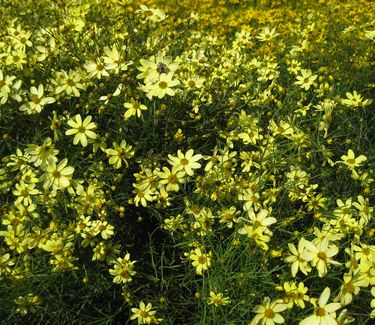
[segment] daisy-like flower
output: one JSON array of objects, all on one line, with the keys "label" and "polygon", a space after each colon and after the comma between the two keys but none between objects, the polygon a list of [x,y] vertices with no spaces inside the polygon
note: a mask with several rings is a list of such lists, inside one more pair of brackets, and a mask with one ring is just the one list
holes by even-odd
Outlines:
[{"label": "daisy-like flower", "polygon": [[124,284],[132,281],[132,276],[136,274],[136,271],[134,271],[134,267],[135,261],[131,261],[130,259],[130,255],[131,254],[127,253],[124,258],[119,257],[116,261],[113,269],[110,269],[109,272],[112,276],[114,276],[113,282],[117,284]]},{"label": "daisy-like flower", "polygon": [[304,286],[304,282],[300,282],[297,288],[297,286],[296,282],[285,282],[283,285],[284,290],[286,295],[286,299],[288,303],[288,308],[292,308],[295,304],[301,308],[305,308],[305,302],[303,301],[309,301],[309,297],[306,294],[308,290],[308,288]]},{"label": "daisy-like flower", "polygon": [[318,76],[317,75],[313,75],[311,70],[307,69],[301,69],[301,75],[299,76],[297,76],[297,80],[295,83],[296,85],[300,85],[302,89],[309,90],[314,81],[316,80]]},{"label": "daisy-like flower", "polygon": [[62,189],[68,187],[72,183],[70,183],[72,176],[74,172],[74,167],[66,166],[68,161],[65,157],[56,167],[55,161],[49,161],[46,167],[46,172],[42,175],[41,180],[44,181],[43,188],[47,189],[52,186],[53,190]]},{"label": "daisy-like flower", "polygon": [[180,81],[176,79],[173,79],[173,72],[166,74],[160,74],[159,78],[156,83],[148,84],[144,85],[142,89],[147,93],[147,97],[151,99],[154,97],[162,98],[166,96],[166,95],[173,96],[175,95],[175,91],[172,88],[180,84]]},{"label": "daisy-like flower", "polygon": [[133,320],[137,319],[138,324],[150,324],[156,311],[152,311],[152,304],[148,302],[147,306],[143,301],[140,301],[139,306],[139,308],[132,308],[131,310],[133,314],[131,315],[130,319]]},{"label": "daisy-like flower", "polygon": [[335,299],[335,301],[339,301],[344,306],[345,306],[351,303],[353,299],[353,295],[358,295],[360,291],[360,287],[365,287],[368,285],[368,281],[366,278],[365,274],[364,274],[359,271],[357,271],[353,273],[355,274],[346,273],[343,277],[343,282],[341,286],[340,291],[338,295]]},{"label": "daisy-like flower", "polygon": [[189,253],[185,253],[185,256],[188,256],[189,259],[193,261],[192,264],[196,269],[196,273],[199,275],[202,275],[203,271],[207,270],[211,264],[211,260],[212,252],[207,253],[203,253],[201,249],[200,248],[196,248]]},{"label": "daisy-like flower", "polygon": [[298,325],[337,325],[336,318],[336,310],[342,307],[340,303],[331,303],[327,304],[330,296],[330,288],[326,287],[320,296],[319,300],[316,302],[315,300],[311,300],[315,306],[314,310],[314,314],[309,316],[301,321]]},{"label": "daisy-like flower", "polygon": [[363,155],[356,157],[355,156],[354,152],[350,149],[349,148],[347,155],[345,155],[341,156],[341,162],[348,166],[349,169],[352,170],[356,167],[359,167],[362,163],[363,162],[367,160],[367,157]]},{"label": "daisy-like flower", "polygon": [[131,145],[127,145],[126,141],[124,140],[123,139],[119,145],[117,142],[113,142],[113,150],[112,148],[104,150],[109,157],[109,163],[114,166],[115,170],[121,168],[123,161],[125,164],[127,168],[129,165],[127,161],[127,159],[132,157],[134,156],[134,152]]},{"label": "daisy-like flower", "polygon": [[37,87],[39,88],[34,87],[34,86],[30,88],[30,102],[26,103],[19,108],[20,111],[25,111],[28,115],[33,114],[40,113],[44,107],[45,105],[50,104],[55,102],[55,98],[53,97],[44,97],[44,88],[42,84],[41,84]]},{"label": "daisy-like flower", "polygon": [[265,42],[271,40],[273,38],[274,38],[279,35],[276,31],[275,27],[271,29],[267,26],[262,30],[262,32],[256,38],[263,42]]},{"label": "daisy-like flower", "polygon": [[101,60],[97,60],[95,61],[90,61],[85,64],[84,65],[85,70],[86,69],[88,73],[90,78],[96,77],[97,79],[101,79],[102,76],[109,76],[109,72],[105,69],[113,69],[117,66],[114,64],[104,64]]},{"label": "daisy-like flower", "polygon": [[96,124],[93,122],[91,122],[92,118],[92,116],[87,116],[83,122],[80,114],[76,114],[75,120],[71,119],[67,122],[70,127],[71,125],[72,129],[67,130],[65,134],[68,135],[75,135],[74,139],[73,140],[73,145],[77,145],[79,141],[83,147],[86,147],[88,143],[88,138],[90,139],[94,139],[97,137],[96,133],[92,131],[96,128]]},{"label": "daisy-like flower", "polygon": [[285,311],[289,306],[281,301],[283,300],[277,300],[271,301],[269,297],[265,297],[261,305],[258,305],[252,310],[257,314],[252,320],[249,325],[254,325],[258,324],[267,325],[281,324],[285,322],[284,318],[281,316],[280,312]]},{"label": "daisy-like flower", "polygon": [[135,184],[134,182],[133,187],[135,188],[132,192],[136,194],[134,198],[134,204],[138,207],[140,203],[143,207],[147,207],[147,202],[151,202],[155,199],[154,195],[154,191],[152,191],[150,187],[145,184]]},{"label": "daisy-like flower", "polygon": [[133,99],[131,99],[131,102],[124,103],[124,107],[128,109],[127,110],[124,114],[124,118],[127,119],[131,117],[136,115],[139,118],[141,115],[142,110],[147,110],[147,107],[144,105]]},{"label": "daisy-like flower", "polygon": [[15,184],[16,190],[13,191],[13,194],[18,197],[16,201],[15,202],[16,206],[18,204],[24,204],[24,206],[28,206],[28,205],[32,204],[32,200],[31,195],[36,195],[40,193],[39,189],[35,189],[35,183],[26,184],[23,180],[20,180],[20,183]]},{"label": "daisy-like flower", "polygon": [[177,171],[174,169],[171,170],[167,167],[163,167],[161,172],[158,174],[160,178],[159,184],[161,185],[165,185],[167,191],[173,191],[177,192],[179,189],[179,184],[183,183],[184,181],[185,172],[183,170]]},{"label": "daisy-like flower", "polygon": [[217,293],[217,295],[214,291],[210,291],[210,296],[207,300],[207,303],[210,305],[219,306],[226,305],[230,303],[230,301],[229,297],[224,297],[222,293]]},{"label": "daisy-like flower", "polygon": [[360,94],[359,95],[355,89],[353,92],[354,93],[347,92],[346,95],[347,98],[346,99],[342,99],[341,102],[344,105],[348,107],[362,107],[370,105],[372,102],[372,100],[368,99],[364,99]]},{"label": "daisy-like flower", "polygon": [[41,146],[39,146],[35,144],[28,144],[26,149],[25,152],[30,154],[29,162],[34,164],[36,167],[40,166],[44,167],[50,161],[57,161],[56,155],[60,152],[58,151],[60,150],[54,149],[54,145],[52,139],[48,137],[49,138],[46,138]]},{"label": "daisy-like flower", "polygon": [[176,171],[184,170],[188,176],[193,176],[194,172],[193,169],[197,169],[201,167],[201,164],[197,162],[204,157],[200,154],[194,155],[194,151],[193,149],[189,149],[184,155],[181,151],[182,150],[178,150],[177,154],[177,158],[169,154],[168,157],[168,161],[173,167],[175,171]]},{"label": "daisy-like flower", "polygon": [[284,261],[291,264],[291,273],[294,278],[299,270],[306,275],[311,271],[311,268],[308,262],[304,257],[303,259],[303,255],[306,249],[305,244],[306,240],[303,237],[299,240],[298,247],[297,249],[294,244],[290,243],[288,243],[289,251],[290,249],[291,255],[286,256],[284,260]]},{"label": "daisy-like flower", "polygon": [[81,72],[77,71],[71,70],[67,73],[66,71],[62,70],[56,74],[56,78],[51,82],[56,85],[55,92],[57,94],[61,94],[59,93],[65,92],[66,95],[71,96],[79,97],[80,95],[79,89],[84,89],[84,85],[82,84],[81,79],[82,79]]},{"label": "daisy-like flower", "polygon": [[332,257],[336,255],[339,250],[337,246],[333,244],[329,245],[329,240],[325,237],[319,244],[315,245],[311,242],[305,240],[305,245],[306,249],[302,256],[305,260],[311,261],[311,265],[318,270],[319,277],[324,277],[327,273],[327,264],[342,265],[338,262],[333,260]]}]

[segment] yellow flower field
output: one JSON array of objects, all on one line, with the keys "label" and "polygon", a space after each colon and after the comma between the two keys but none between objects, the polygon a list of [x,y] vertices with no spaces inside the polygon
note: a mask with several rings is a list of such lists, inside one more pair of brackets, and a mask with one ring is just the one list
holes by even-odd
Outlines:
[{"label": "yellow flower field", "polygon": [[283,324],[320,325],[371,324],[375,317],[375,221],[374,216],[375,152],[374,73],[375,5],[372,1],[248,0],[141,0],[82,0],[58,1],[4,0],[0,7],[0,264],[0,324],[260,324],[264,325]]}]

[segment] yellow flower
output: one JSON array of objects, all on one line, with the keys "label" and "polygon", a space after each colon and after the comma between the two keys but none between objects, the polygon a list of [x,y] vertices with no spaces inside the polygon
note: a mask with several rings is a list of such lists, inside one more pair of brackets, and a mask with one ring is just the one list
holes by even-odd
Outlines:
[{"label": "yellow flower", "polygon": [[341,162],[348,166],[349,169],[352,170],[356,167],[359,167],[362,163],[363,162],[367,160],[367,157],[363,155],[356,157],[355,156],[354,152],[350,149],[349,148],[347,155],[345,155],[341,156]]},{"label": "yellow flower", "polygon": [[179,184],[183,183],[185,174],[183,170],[177,171],[173,169],[173,167],[171,171],[168,167],[163,167],[162,169],[163,171],[158,174],[160,178],[159,184],[162,185],[166,185],[166,190],[169,191],[173,191],[177,192],[179,189]]},{"label": "yellow flower", "polygon": [[75,135],[73,141],[73,145],[77,145],[79,141],[83,147],[86,147],[88,143],[88,138],[90,139],[94,139],[98,136],[92,130],[96,128],[96,124],[93,122],[91,122],[92,118],[92,116],[87,116],[83,122],[80,114],[76,114],[75,120],[71,119],[66,123],[73,128],[66,131],[66,135]]},{"label": "yellow flower", "polygon": [[270,29],[267,25],[262,31],[256,38],[263,42],[265,42],[271,40],[273,38],[274,38],[279,35],[276,31],[275,27],[270,30]]},{"label": "yellow flower", "polygon": [[125,140],[122,140],[120,144],[116,143],[118,142],[113,142],[113,145],[114,149],[106,149],[105,151],[106,153],[109,157],[109,164],[113,165],[114,168],[117,169],[121,168],[123,161],[125,164],[127,168],[129,165],[126,158],[130,158],[134,156],[134,151],[132,151],[132,146],[128,145],[127,144]]},{"label": "yellow flower", "polygon": [[44,107],[45,105],[50,104],[55,102],[55,98],[53,97],[44,97],[44,88],[42,84],[41,84],[37,87],[39,88],[34,87],[34,86],[30,88],[30,101],[19,108],[20,111],[25,111],[28,115],[33,114],[40,113]]},{"label": "yellow flower", "polygon": [[275,323],[280,324],[285,322],[284,318],[279,313],[287,309],[288,305],[283,303],[282,300],[277,300],[271,301],[269,297],[265,297],[261,305],[257,305],[252,311],[258,314],[252,319],[249,325],[254,325],[259,324],[259,322],[263,325],[274,325]]},{"label": "yellow flower", "polygon": [[74,167],[66,166],[68,161],[65,157],[56,167],[55,161],[50,161],[48,165],[46,166],[45,173],[42,175],[41,180],[44,181],[43,188],[47,189],[52,186],[52,190],[62,189],[70,186],[71,182],[72,175],[74,171]]},{"label": "yellow flower", "polygon": [[134,189],[133,193],[137,193],[134,199],[134,204],[138,207],[140,202],[143,207],[147,207],[147,201],[151,202],[152,201],[154,200],[154,191],[152,191],[150,187],[146,184],[133,184]]},{"label": "yellow flower", "polygon": [[133,314],[130,318],[132,320],[137,319],[139,325],[140,324],[150,324],[153,318],[152,316],[156,313],[156,311],[152,311],[152,304],[148,302],[147,306],[143,301],[140,301],[139,306],[139,308],[132,308],[131,310]]},{"label": "yellow flower", "polygon": [[36,144],[31,144],[27,145],[27,149],[24,151],[29,154],[30,154],[29,162],[33,163],[36,167],[40,166],[43,168],[47,165],[49,161],[53,161],[56,162],[57,160],[56,156],[59,152],[59,150],[55,149],[51,138],[47,137],[49,138],[46,138],[41,146],[35,145]]},{"label": "yellow flower", "polygon": [[134,265],[136,261],[131,261],[130,259],[130,255],[131,254],[127,253],[124,258],[117,258],[113,269],[110,269],[109,272],[112,276],[114,276],[113,282],[119,284],[123,283],[124,284],[132,281],[132,276],[136,274],[136,271],[134,271]]},{"label": "yellow flower", "polygon": [[314,314],[309,316],[301,321],[298,325],[311,325],[332,324],[336,324],[336,310],[342,307],[340,303],[333,303],[327,304],[330,296],[330,288],[326,287],[320,296],[319,301],[312,300],[315,307],[314,310]]},{"label": "yellow flower", "polygon": [[16,190],[13,191],[13,194],[18,197],[16,201],[15,202],[16,206],[18,204],[22,204],[26,206],[32,204],[32,200],[30,195],[36,195],[40,193],[39,189],[35,189],[35,183],[26,184],[23,180],[19,180],[21,182],[15,185],[16,189]]},{"label": "yellow flower", "polygon": [[169,154],[168,157],[168,162],[172,165],[176,172],[177,171],[184,170],[189,176],[193,176],[194,172],[193,169],[197,169],[201,167],[201,164],[197,162],[202,158],[201,154],[194,155],[194,151],[193,149],[189,149],[184,155],[181,151],[182,150],[178,150],[177,154],[177,158]]},{"label": "yellow flower", "polygon": [[108,68],[112,68],[112,65],[107,66],[100,60],[96,60],[96,62],[92,61],[87,62],[84,66],[88,73],[90,78],[95,77],[100,80],[102,76],[109,76],[109,74],[106,69]]},{"label": "yellow flower", "polygon": [[70,96],[74,95],[75,97],[79,97],[80,95],[79,89],[84,89],[84,85],[80,82],[82,78],[80,72],[72,70],[71,70],[67,73],[66,71],[62,70],[56,74],[56,78],[51,82],[56,85],[55,92],[57,94],[61,94],[59,93],[65,92],[66,95]]},{"label": "yellow flower", "polygon": [[352,94],[348,92],[346,94],[347,98],[341,100],[342,104],[348,107],[362,107],[370,105],[372,102],[372,100],[368,99],[363,99],[363,97],[354,90]]},{"label": "yellow flower", "polygon": [[138,115],[136,116],[140,118],[142,110],[147,110],[147,107],[144,105],[138,102],[133,99],[132,98],[130,103],[128,103],[128,102],[124,104],[124,107],[128,109],[127,110],[124,114],[124,118],[127,119],[134,115]]},{"label": "yellow flower", "polygon": [[212,254],[211,250],[208,254],[203,253],[200,248],[195,248],[197,249],[193,250],[189,253],[185,253],[189,258],[189,259],[193,261],[192,264],[196,268],[196,272],[198,275],[202,275],[203,271],[207,270],[211,264],[211,258]]},{"label": "yellow flower", "polygon": [[364,274],[359,271],[357,271],[353,274],[349,274],[351,273],[344,274],[343,279],[343,283],[341,286],[340,291],[338,295],[335,299],[335,301],[339,301],[342,305],[343,306],[345,306],[351,303],[353,298],[353,295],[358,295],[359,291],[360,291],[360,287],[367,287],[368,285],[368,281]]},{"label": "yellow flower", "polygon": [[166,96],[166,95],[173,96],[175,95],[175,91],[172,88],[180,84],[180,83],[177,79],[173,79],[173,73],[163,74],[165,73],[161,74],[160,74],[159,78],[156,83],[149,83],[143,86],[142,89],[147,93],[147,97],[151,99],[154,97],[162,98]]},{"label": "yellow flower", "polygon": [[309,298],[306,294],[308,290],[308,288],[304,286],[304,282],[300,282],[297,288],[296,282],[286,282],[282,285],[286,295],[286,299],[288,304],[288,308],[292,308],[295,304],[299,306],[301,309],[305,308],[305,302],[303,301],[307,301],[310,299]]},{"label": "yellow flower", "polygon": [[316,80],[318,76],[317,75],[313,75],[311,70],[301,69],[301,75],[296,77],[297,79],[298,80],[294,83],[297,85],[300,85],[302,89],[309,90],[314,81]]},{"label": "yellow flower", "polygon": [[224,297],[222,293],[217,293],[217,295],[214,291],[210,291],[210,298],[207,299],[207,303],[210,305],[212,305],[212,304],[216,306],[226,305],[230,303],[230,301],[229,297]]},{"label": "yellow flower", "polygon": [[291,264],[291,273],[294,278],[299,270],[306,275],[311,271],[311,268],[308,262],[304,257],[303,259],[303,255],[305,251],[306,250],[305,245],[306,240],[302,237],[299,241],[298,246],[298,250],[293,243],[288,243],[289,251],[290,249],[291,255],[286,256],[284,260],[284,261]]},{"label": "yellow flower", "polygon": [[315,267],[318,271],[319,277],[324,277],[327,273],[327,264],[341,265],[340,263],[333,260],[332,257],[338,254],[339,250],[337,246],[333,244],[329,245],[329,240],[325,237],[319,244],[315,245],[312,242],[306,241],[305,242],[306,251],[302,254],[302,258],[308,261],[311,261],[311,265]]}]

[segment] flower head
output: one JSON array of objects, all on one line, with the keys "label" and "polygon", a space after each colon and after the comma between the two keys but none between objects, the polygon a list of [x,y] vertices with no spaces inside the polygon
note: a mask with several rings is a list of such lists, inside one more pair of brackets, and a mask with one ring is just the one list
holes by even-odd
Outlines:
[{"label": "flower head", "polygon": [[92,122],[91,123],[92,117],[93,116],[87,116],[83,122],[80,114],[76,114],[75,120],[71,119],[67,122],[70,127],[72,128],[66,131],[66,135],[75,135],[73,140],[73,144],[76,145],[79,141],[83,147],[86,147],[88,143],[88,138],[90,139],[94,139],[98,136],[92,130],[96,128],[96,124]]}]

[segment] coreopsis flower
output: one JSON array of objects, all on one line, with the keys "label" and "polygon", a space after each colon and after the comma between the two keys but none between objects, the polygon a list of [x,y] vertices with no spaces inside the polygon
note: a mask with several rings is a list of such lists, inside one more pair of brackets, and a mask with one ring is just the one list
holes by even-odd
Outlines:
[{"label": "coreopsis flower", "polygon": [[211,262],[212,252],[207,253],[203,253],[201,249],[200,248],[196,248],[189,253],[185,253],[185,257],[186,255],[192,262],[193,260],[192,265],[196,268],[196,272],[198,275],[202,275],[204,270],[208,270],[209,266],[210,268]]},{"label": "coreopsis flower", "polygon": [[5,60],[5,64],[8,65],[14,66],[17,68],[16,69],[20,70],[22,69],[24,64],[28,61],[26,61],[27,56],[25,51],[21,49],[16,49],[18,50],[12,50],[11,53],[8,54]]},{"label": "coreopsis flower", "polygon": [[263,42],[264,42],[268,41],[274,38],[280,34],[276,33],[276,29],[275,27],[271,29],[267,26],[262,30],[262,31],[256,38]]},{"label": "coreopsis flower", "polygon": [[363,155],[356,157],[355,156],[354,152],[350,149],[348,149],[348,151],[347,155],[342,155],[341,157],[341,161],[338,161],[348,166],[349,169],[352,170],[357,167],[361,167],[360,166],[363,162],[367,160],[367,157]]},{"label": "coreopsis flower", "polygon": [[237,209],[233,206],[229,207],[231,208],[225,208],[221,210],[219,216],[218,214],[219,221],[220,223],[224,223],[228,228],[233,228],[234,222],[235,224],[238,220],[238,216],[242,213],[240,211],[236,210]]},{"label": "coreopsis flower", "polygon": [[15,202],[16,206],[18,204],[22,204],[25,206],[32,204],[32,200],[31,195],[35,195],[40,194],[39,190],[35,188],[36,183],[31,183],[27,184],[22,180],[20,180],[20,183],[15,184],[16,190],[13,191],[13,194],[18,197],[17,198]]},{"label": "coreopsis flower", "polygon": [[201,154],[194,155],[194,151],[193,149],[189,149],[184,155],[181,151],[182,150],[178,150],[177,154],[177,158],[169,154],[168,157],[168,161],[173,167],[176,171],[183,170],[187,175],[191,176],[195,175],[193,169],[197,169],[201,167],[201,164],[197,162],[203,157]]},{"label": "coreopsis flower", "polygon": [[13,81],[17,78],[14,76],[10,76],[8,75],[4,76],[3,72],[0,68],[0,104],[4,104],[7,100],[11,91],[11,87],[12,89]]},{"label": "coreopsis flower", "polygon": [[113,44],[112,48],[106,47],[104,47],[104,53],[107,55],[103,57],[103,62],[107,65],[104,67],[108,70],[114,70],[116,74],[120,71],[124,71],[127,70],[128,66],[132,64],[133,62],[131,61],[127,63],[124,61],[123,57],[123,53],[118,50],[115,44],[114,46]]},{"label": "coreopsis flower", "polygon": [[149,21],[154,23],[159,22],[165,19],[166,17],[162,10],[158,9],[150,8],[145,5],[140,5],[139,9],[136,10],[136,13],[142,16],[145,19],[141,22],[144,23],[148,21]]},{"label": "coreopsis flower", "polygon": [[346,273],[343,277],[343,283],[341,286],[340,291],[336,298],[335,297],[335,301],[339,301],[342,305],[343,306],[345,306],[351,303],[353,299],[353,295],[358,295],[360,291],[360,287],[364,287],[368,286],[368,281],[365,275],[360,272],[361,271],[357,271],[353,273],[355,274]]},{"label": "coreopsis flower", "polygon": [[81,80],[82,80],[81,72],[73,70],[69,70],[68,74],[67,72],[63,70],[58,72],[57,71],[56,78],[52,80],[52,83],[56,85],[55,92],[55,94],[59,94],[63,92],[68,96],[72,96],[79,97],[80,95],[79,89],[80,90],[84,89],[84,86]]},{"label": "coreopsis flower", "polygon": [[167,95],[170,96],[174,96],[176,91],[172,88],[180,84],[180,81],[176,79],[173,79],[173,72],[166,74],[160,74],[159,79],[155,82],[157,83],[146,83],[142,88],[143,91],[147,93],[147,96],[150,100],[153,97],[163,98]]},{"label": "coreopsis flower", "polygon": [[54,148],[54,145],[52,139],[48,137],[49,138],[46,138],[41,146],[39,146],[35,144],[28,144],[26,150],[24,151],[30,155],[29,162],[34,164],[35,167],[41,166],[42,168],[48,164],[48,162],[53,161],[57,162],[57,158],[56,156],[59,152],[59,150]]},{"label": "coreopsis flower", "polygon": [[147,202],[151,202],[155,199],[155,195],[154,197],[155,192],[146,184],[133,184],[134,190],[132,192],[136,194],[134,198],[134,204],[138,207],[140,203],[143,207],[147,207]]},{"label": "coreopsis flower", "polygon": [[283,285],[284,290],[286,295],[286,300],[288,304],[288,308],[292,308],[295,304],[304,310],[305,306],[305,301],[309,301],[309,297],[306,294],[308,290],[308,288],[304,286],[304,282],[300,282],[297,288],[297,286],[296,282],[285,282]]},{"label": "coreopsis flower", "polygon": [[153,83],[157,82],[162,74],[174,73],[178,67],[178,63],[174,62],[170,58],[165,57],[163,53],[151,57],[147,60],[143,59],[140,60],[141,66],[137,68],[141,73],[137,75],[137,79],[144,79],[145,84]]},{"label": "coreopsis flower", "polygon": [[75,135],[73,141],[73,145],[77,145],[79,141],[83,147],[86,147],[88,143],[88,139],[94,139],[97,137],[96,133],[91,130],[93,130],[97,127],[95,123],[91,122],[92,118],[92,116],[87,116],[83,122],[81,116],[82,115],[78,114],[75,116],[75,120],[71,119],[67,122],[71,129],[68,129],[65,134],[68,135]]},{"label": "coreopsis flower", "polygon": [[124,284],[132,281],[132,276],[136,275],[136,271],[134,271],[134,265],[136,261],[131,261],[130,258],[130,254],[128,253],[122,258],[120,257],[115,261],[114,268],[109,270],[109,273],[113,276],[114,276],[113,282],[119,284]]},{"label": "coreopsis flower", "polygon": [[109,164],[114,165],[112,166],[116,169],[122,168],[121,167],[124,162],[127,168],[129,165],[127,159],[132,157],[134,156],[134,152],[131,145],[127,145],[126,141],[124,140],[123,139],[119,145],[117,142],[113,142],[113,148],[107,149],[105,151],[109,158]]},{"label": "coreopsis flower", "polygon": [[311,262],[311,265],[317,269],[319,277],[324,277],[327,273],[327,265],[331,264],[338,265],[342,265],[338,262],[333,260],[332,257],[338,254],[339,250],[337,246],[333,244],[330,244],[328,239],[324,238],[319,244],[315,245],[311,242],[307,241],[306,240],[304,244],[306,248],[302,255],[303,259]]},{"label": "coreopsis flower", "polygon": [[46,189],[52,187],[53,190],[62,189],[71,186],[71,179],[74,172],[74,167],[67,166],[68,159],[64,158],[57,166],[55,161],[49,161],[45,169],[45,173],[41,177],[41,181],[44,181],[43,187]]},{"label": "coreopsis flower", "polygon": [[124,103],[124,107],[128,109],[127,110],[124,114],[124,118],[127,119],[131,117],[136,115],[139,118],[141,115],[142,110],[147,110],[147,107],[144,105],[133,99],[131,99],[131,102]]},{"label": "coreopsis flower", "polygon": [[132,308],[131,310],[133,314],[130,316],[130,320],[134,320],[137,319],[138,324],[150,324],[153,318],[152,318],[156,311],[151,310],[152,308],[152,304],[148,302],[147,306],[143,301],[140,301],[139,306],[139,308]]},{"label": "coreopsis flower", "polygon": [[320,325],[324,324],[331,325],[337,324],[336,319],[336,311],[342,307],[340,303],[331,303],[327,304],[330,296],[330,288],[326,287],[321,294],[318,301],[314,300],[310,300],[314,305],[314,313],[301,321],[298,325]]},{"label": "coreopsis flower", "polygon": [[289,251],[290,249],[291,254],[284,258],[284,261],[291,264],[291,273],[294,278],[299,270],[306,275],[311,271],[311,268],[308,262],[309,261],[302,257],[306,249],[305,245],[306,241],[306,239],[302,237],[299,241],[298,244],[298,248],[296,248],[294,244],[290,243],[288,243]]},{"label": "coreopsis flower", "polygon": [[123,89],[123,85],[121,82],[117,87],[113,93],[110,93],[106,95],[100,97],[99,100],[104,101],[105,106],[111,99],[120,95]]},{"label": "coreopsis flower", "polygon": [[179,184],[183,183],[185,179],[185,172],[182,170],[178,171],[172,168],[172,170],[171,170],[167,167],[163,167],[161,173],[160,171],[158,175],[160,176],[159,184],[162,185],[166,186],[166,190],[169,191],[175,191],[175,192],[179,191]]},{"label": "coreopsis flower", "polygon": [[311,70],[307,69],[301,69],[301,75],[296,77],[297,79],[298,80],[294,83],[297,85],[300,85],[302,89],[309,90],[311,86],[318,77],[318,76],[313,74]]},{"label": "coreopsis flower", "polygon": [[107,69],[113,69],[117,66],[114,64],[103,64],[105,63],[98,59],[99,60],[94,61],[90,61],[85,64],[84,63],[84,67],[88,73],[90,78],[94,77],[100,80],[102,76],[106,76],[105,77],[109,76]]},{"label": "coreopsis flower", "polygon": [[359,95],[355,89],[353,92],[354,93],[347,92],[346,95],[347,98],[341,100],[341,103],[346,106],[349,107],[364,107],[369,105],[373,102],[372,101],[371,99],[364,99],[360,94]]},{"label": "coreopsis flower", "polygon": [[229,297],[224,297],[223,293],[215,293],[214,291],[210,291],[210,297],[207,299],[207,303],[210,305],[218,306],[222,306],[226,305],[230,303],[230,301]]},{"label": "coreopsis flower", "polygon": [[257,305],[253,310],[256,314],[256,315],[248,325],[256,325],[260,323],[262,325],[268,325],[281,324],[285,322],[284,318],[281,316],[280,312],[284,311],[288,308],[287,304],[283,303],[283,301],[278,299],[278,300],[271,301],[269,297],[265,297],[261,305]]},{"label": "coreopsis flower", "polygon": [[19,108],[20,111],[23,111],[30,115],[33,114],[40,113],[44,107],[45,105],[50,104],[55,102],[55,98],[53,97],[44,97],[44,88],[42,84],[40,84],[37,88],[33,86],[30,89],[30,101],[26,103]]}]

